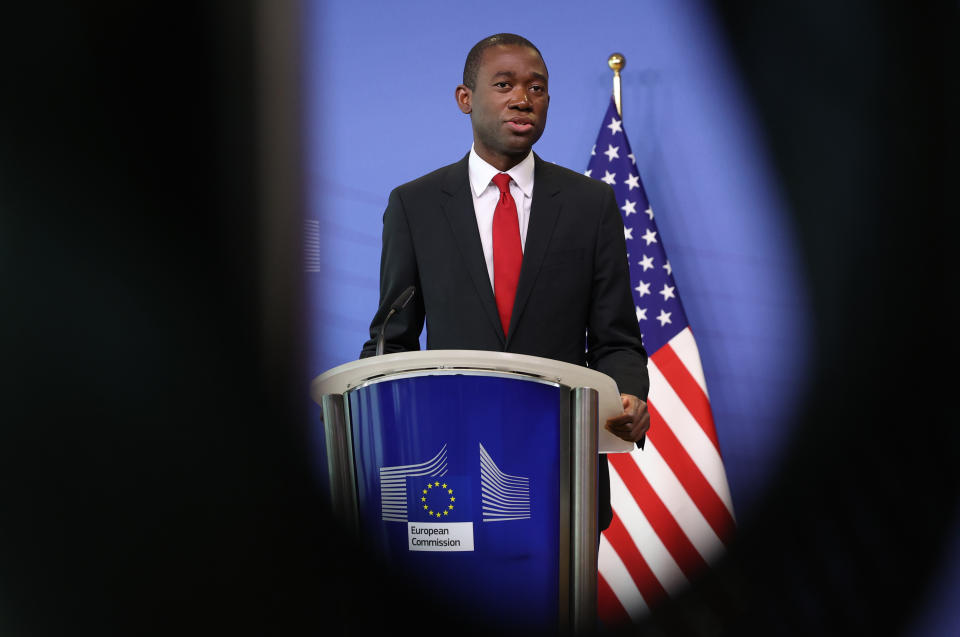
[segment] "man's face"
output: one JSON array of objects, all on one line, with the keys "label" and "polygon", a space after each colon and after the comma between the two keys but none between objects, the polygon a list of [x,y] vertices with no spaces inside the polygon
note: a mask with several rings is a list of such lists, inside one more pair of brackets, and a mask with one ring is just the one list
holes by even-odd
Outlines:
[{"label": "man's face", "polygon": [[507,170],[525,157],[544,131],[549,101],[547,86],[547,72],[541,57],[532,48],[516,45],[497,45],[484,50],[474,90],[460,84],[457,89],[457,101],[462,112],[471,114],[475,150],[480,157],[501,170]]}]

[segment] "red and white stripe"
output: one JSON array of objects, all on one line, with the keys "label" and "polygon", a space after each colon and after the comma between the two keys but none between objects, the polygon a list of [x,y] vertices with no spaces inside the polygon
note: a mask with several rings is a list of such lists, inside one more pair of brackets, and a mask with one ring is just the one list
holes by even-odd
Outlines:
[{"label": "red and white stripe", "polygon": [[649,357],[650,388],[648,405],[651,415],[651,425],[644,450],[609,455],[613,522],[600,539],[598,605],[601,620],[608,625],[640,620],[657,603],[680,592],[700,572],[720,556],[732,538],[735,525],[734,514],[697,347],[690,329],[686,328]]}]

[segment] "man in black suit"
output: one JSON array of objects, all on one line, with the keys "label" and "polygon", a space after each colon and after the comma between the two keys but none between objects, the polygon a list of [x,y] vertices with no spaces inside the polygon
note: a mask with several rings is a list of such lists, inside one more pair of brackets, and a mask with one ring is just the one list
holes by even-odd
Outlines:
[{"label": "man in black suit", "polygon": [[[455,89],[459,109],[472,117],[473,148],[465,158],[393,190],[384,217],[380,303],[361,357],[374,355],[378,331],[395,299],[410,285],[416,288],[415,302],[390,320],[385,333],[385,352],[417,350],[425,318],[428,349],[481,349],[539,356],[590,367],[607,374],[617,382],[622,398],[624,413],[605,424],[612,433],[628,441],[640,441],[648,429],[646,353],[643,348],[631,296],[622,221],[610,186],[540,159],[530,150],[544,130],[549,102],[548,73],[539,50],[524,37],[500,33],[480,41],[467,56],[462,84]],[[515,245],[519,275],[504,275],[503,206],[510,211],[510,239]],[[605,459],[600,464],[600,524],[605,529],[611,518],[608,471]]]}]

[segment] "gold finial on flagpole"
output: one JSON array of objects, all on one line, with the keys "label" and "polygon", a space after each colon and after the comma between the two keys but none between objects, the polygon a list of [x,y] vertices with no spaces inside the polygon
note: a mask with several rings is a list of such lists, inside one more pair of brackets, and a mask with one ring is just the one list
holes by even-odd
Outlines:
[{"label": "gold finial on flagpole", "polygon": [[614,71],[613,88],[613,95],[618,113],[622,118],[621,97],[621,84],[620,71],[624,68],[626,63],[625,58],[621,53],[612,53],[608,59],[608,66]]}]

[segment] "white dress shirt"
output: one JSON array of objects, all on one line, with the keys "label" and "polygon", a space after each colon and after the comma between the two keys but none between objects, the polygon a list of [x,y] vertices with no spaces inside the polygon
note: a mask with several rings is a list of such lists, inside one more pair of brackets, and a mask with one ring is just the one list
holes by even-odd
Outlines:
[{"label": "white dress shirt", "polygon": [[[491,181],[493,177],[501,172],[478,156],[472,146],[467,165],[475,213],[487,268],[492,288],[494,287],[492,226],[494,213],[499,197],[499,188]],[[506,172],[512,178],[509,187],[517,207],[521,244],[524,249],[529,221],[534,180],[534,156],[531,150],[526,158]]]}]

